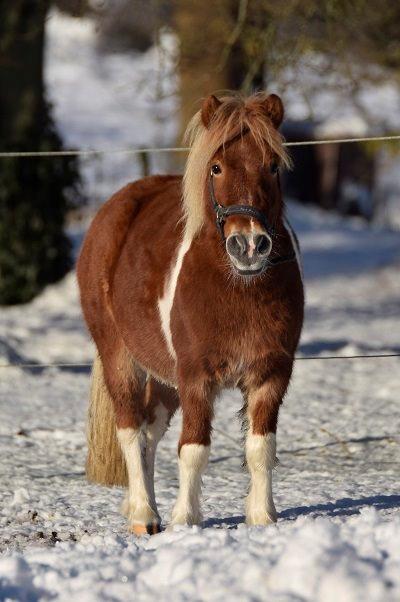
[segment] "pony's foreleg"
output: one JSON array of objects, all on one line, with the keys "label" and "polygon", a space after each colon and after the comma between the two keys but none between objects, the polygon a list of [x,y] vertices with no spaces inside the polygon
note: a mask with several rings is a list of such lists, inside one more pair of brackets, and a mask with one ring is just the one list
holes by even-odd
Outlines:
[{"label": "pony's foreleg", "polygon": [[282,360],[276,360],[274,368],[271,366],[263,383],[249,385],[247,392],[247,409],[248,427],[245,444],[246,460],[251,479],[249,492],[246,501],[246,521],[248,525],[266,525],[277,520],[277,515],[273,499],[272,486],[272,471],[276,463],[276,433],[279,408],[285,394],[289,382],[292,366],[286,358]]},{"label": "pony's foreleg", "polygon": [[176,390],[159,382],[152,378],[147,381],[146,392],[146,429],[145,427],[146,442],[145,459],[148,484],[154,509],[157,507],[156,503],[154,485],[154,473],[156,450],[159,442],[165,433],[169,425],[171,418],[179,405],[179,397]]},{"label": "pony's foreleg", "polygon": [[198,387],[184,385],[179,388],[180,398],[182,409],[182,430],[179,445],[179,494],[172,513],[171,525],[180,524],[192,525],[201,523],[202,517],[200,507],[201,483],[202,474],[207,466],[210,447],[211,424],[213,413],[213,399],[208,387],[201,383]]}]

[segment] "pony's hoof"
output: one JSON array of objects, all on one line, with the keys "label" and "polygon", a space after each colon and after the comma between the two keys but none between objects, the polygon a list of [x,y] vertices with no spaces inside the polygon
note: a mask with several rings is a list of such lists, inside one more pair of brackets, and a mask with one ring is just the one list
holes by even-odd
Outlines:
[{"label": "pony's hoof", "polygon": [[161,525],[158,521],[153,521],[147,524],[141,523],[135,523],[129,526],[129,531],[136,536],[140,537],[146,535],[154,535],[161,532]]},{"label": "pony's hoof", "polygon": [[276,523],[278,518],[277,511],[276,513],[275,507],[274,509],[267,512],[267,516],[271,523]]},{"label": "pony's hoof", "polygon": [[277,522],[277,516],[276,512],[271,511],[269,512],[257,513],[246,517],[246,522],[247,526],[266,526]]},{"label": "pony's hoof", "polygon": [[202,521],[203,521],[203,517],[200,511],[187,513],[188,512],[182,512],[174,510],[172,514],[170,522],[166,530],[172,530],[174,526],[190,526],[201,525]]},{"label": "pony's hoof", "polygon": [[137,536],[142,536],[147,534],[152,535],[161,532],[161,519],[157,511],[147,504],[139,507],[126,496],[122,504],[121,509],[122,513],[128,518],[128,531]]}]

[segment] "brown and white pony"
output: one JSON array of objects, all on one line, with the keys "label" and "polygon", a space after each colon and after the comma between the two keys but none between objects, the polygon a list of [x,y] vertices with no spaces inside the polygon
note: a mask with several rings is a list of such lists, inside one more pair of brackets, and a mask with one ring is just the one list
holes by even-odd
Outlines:
[{"label": "brown and white pony", "polygon": [[248,525],[265,525],[276,520],[271,480],[276,457],[276,433],[279,408],[287,389],[303,320],[303,287],[296,239],[284,216],[284,209],[279,180],[279,167],[289,163],[278,129],[284,114],[280,97],[259,93],[244,99],[237,96],[207,98],[189,126],[190,151],[183,179],[178,176],[153,176],[131,183],[114,195],[99,211],[87,234],[77,267],[83,312],[98,351],[93,372],[89,415],[87,475],[92,482],[129,485],[124,507],[133,533],[159,532],[161,523],[154,494],[154,465],[156,448],[178,406],[182,409],[182,429],[178,447],[180,486],[170,524],[193,524],[201,522],[200,504],[201,476],[206,467],[210,448],[214,401],[223,387],[237,386],[244,395],[243,414],[247,424],[245,455],[252,482],[245,506]]}]

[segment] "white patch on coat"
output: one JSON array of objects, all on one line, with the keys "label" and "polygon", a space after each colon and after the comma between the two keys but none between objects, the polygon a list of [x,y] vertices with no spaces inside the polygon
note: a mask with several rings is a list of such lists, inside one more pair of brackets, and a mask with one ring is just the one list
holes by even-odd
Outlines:
[{"label": "white patch on coat", "polygon": [[289,235],[295,254],[297,263],[298,265],[302,282],[304,281],[304,275],[300,249],[293,230],[286,217],[284,220],[284,225],[286,230]]},{"label": "white patch on coat", "polygon": [[158,301],[158,306],[160,317],[162,330],[165,338],[170,355],[176,360],[176,353],[173,345],[170,324],[170,317],[179,275],[182,265],[184,257],[191,245],[192,239],[186,236],[181,243],[174,263],[170,271],[164,287],[164,294]]},{"label": "white patch on coat", "polygon": [[209,456],[210,446],[206,446],[197,444],[184,444],[180,450],[179,463],[179,474],[180,484],[178,497],[172,513],[171,526],[177,524],[184,524],[188,525],[199,524],[202,519],[200,508],[201,482],[201,477],[207,465]]},{"label": "white patch on coat", "polygon": [[247,464],[250,474],[251,480],[249,493],[246,500],[246,522],[250,525],[266,525],[276,521],[277,517],[272,494],[272,471],[276,462],[276,435],[270,432],[266,436],[262,435],[253,434],[251,425],[247,434],[245,447]]},{"label": "white patch on coat", "polygon": [[122,449],[126,463],[129,481],[128,494],[122,509],[123,513],[127,515],[131,525],[138,524],[149,525],[155,522],[160,522],[160,518],[156,510],[152,505],[151,493],[149,488],[145,465],[145,435],[141,428],[135,429],[129,427],[117,430],[118,439]]}]

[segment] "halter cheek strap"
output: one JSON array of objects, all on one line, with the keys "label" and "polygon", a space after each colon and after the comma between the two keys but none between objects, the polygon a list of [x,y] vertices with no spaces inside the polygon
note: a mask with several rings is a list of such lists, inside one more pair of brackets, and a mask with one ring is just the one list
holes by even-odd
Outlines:
[{"label": "halter cheek strap", "polygon": [[[216,224],[221,236],[223,242],[225,242],[224,226],[226,219],[233,215],[237,215],[255,219],[263,226],[265,230],[272,239],[275,237],[275,231],[274,227],[270,225],[264,213],[252,206],[248,205],[236,205],[224,206],[218,203],[215,195],[213,177],[213,173],[210,171],[209,182],[210,197],[216,218]],[[269,265],[273,266],[282,263],[293,261],[296,258],[294,250],[287,255],[275,257],[268,260]]]}]

